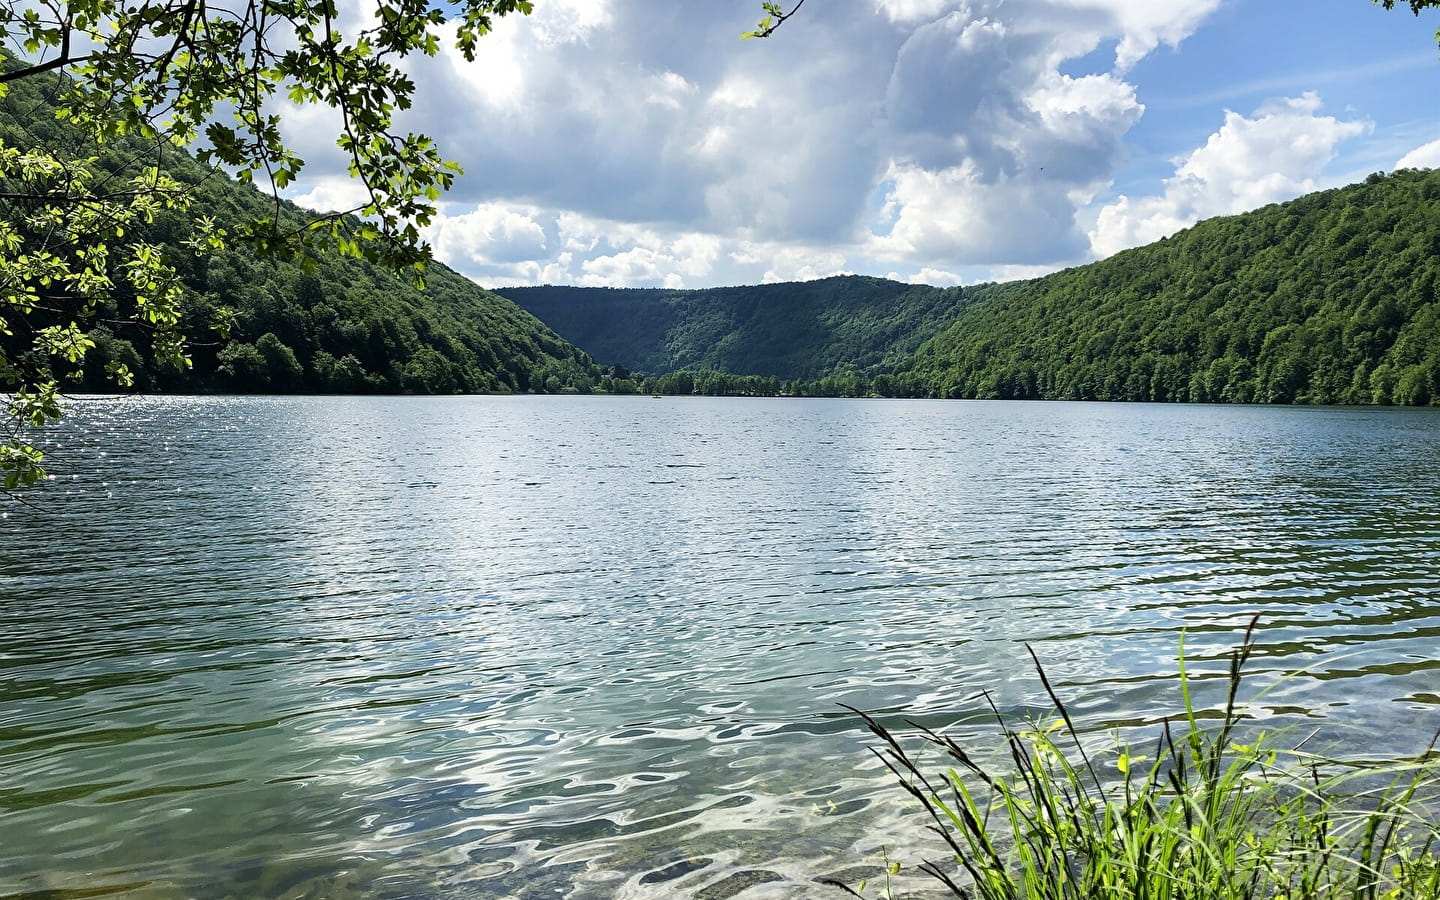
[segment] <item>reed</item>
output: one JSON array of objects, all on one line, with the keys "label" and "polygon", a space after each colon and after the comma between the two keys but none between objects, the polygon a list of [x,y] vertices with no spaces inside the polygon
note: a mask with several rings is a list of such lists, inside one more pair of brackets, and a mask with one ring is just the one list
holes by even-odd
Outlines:
[{"label": "reed", "polygon": [[[855,709],[882,744],[873,750],[921,806],[950,852],[950,860],[925,862],[919,867],[956,897],[993,900],[1437,900],[1440,895],[1440,827],[1421,801],[1440,786],[1440,761],[1432,745],[1420,758],[1379,763],[1328,759],[1261,733],[1241,744],[1236,732],[1245,714],[1239,699],[1244,667],[1255,646],[1255,620],[1230,658],[1226,703],[1218,720],[1196,712],[1182,639],[1178,682],[1183,710],[1164,722],[1147,759],[1117,735],[1100,752],[1089,748],[1032,649],[1031,658],[1058,715],[1052,721],[1014,730],[986,694],[1003,748],[1000,764],[987,763],[956,739],[911,722],[928,744],[941,748],[950,765],[942,774],[928,774],[892,730]],[[837,885],[854,896],[863,896],[864,886]]]}]

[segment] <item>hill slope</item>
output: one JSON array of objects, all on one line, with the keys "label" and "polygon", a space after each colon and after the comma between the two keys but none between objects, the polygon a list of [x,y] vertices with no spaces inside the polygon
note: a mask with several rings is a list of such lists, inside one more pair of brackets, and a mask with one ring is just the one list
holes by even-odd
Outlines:
[{"label": "hill slope", "polygon": [[[212,216],[223,228],[275,210],[274,198],[204,168],[184,154],[169,152],[165,168],[172,177],[194,187],[195,201],[187,213],[162,212],[143,237],[161,244],[182,275],[190,297],[193,370],[185,373],[157,369],[149,362],[144,329],[125,327],[127,297],[116,295],[99,317],[115,323],[96,329],[84,389],[112,388],[101,376],[107,361],[123,361],[137,374],[137,388],[175,390],[394,392],[518,391],[587,387],[602,376],[592,360],[516,305],[481,288],[438,263],[431,263],[424,292],[416,289],[408,279],[358,260],[326,254],[309,266],[236,249],[200,258],[182,247],[199,215]],[[72,156],[97,156],[96,171],[124,175],[154,161],[155,148],[131,139],[98,147],[83,145],[75,130],[56,119],[45,92],[55,90],[54,78],[36,77],[14,82],[0,104],[0,137],[9,147],[42,147]],[[237,315],[231,342],[221,344],[208,331],[209,311],[224,304]],[[281,203],[280,214],[287,226],[300,227],[307,214],[291,204]],[[22,351],[24,335],[4,338],[7,353]]]},{"label": "hill slope", "polygon": [[773,376],[783,379],[814,379],[840,369],[866,370],[902,358],[955,318],[967,300],[961,289],[942,289],[849,275],[808,282],[691,290],[558,287],[500,288],[496,292],[513,300],[601,362],[653,373],[708,369],[740,374]]},{"label": "hill slope", "polygon": [[1440,171],[1408,170],[1236,216],[1205,221],[1166,240],[1095,263],[1027,282],[983,287],[950,327],[926,344],[898,370],[902,380],[934,396],[1276,403],[1423,404],[1440,402]]}]

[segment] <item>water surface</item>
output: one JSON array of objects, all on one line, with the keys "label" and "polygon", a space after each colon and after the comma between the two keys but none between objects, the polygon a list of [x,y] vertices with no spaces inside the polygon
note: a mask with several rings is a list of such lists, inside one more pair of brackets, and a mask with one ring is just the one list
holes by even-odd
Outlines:
[{"label": "water surface", "polygon": [[58,440],[52,482],[0,519],[0,896],[257,897],[835,897],[813,879],[874,870],[883,846],[909,865],[930,845],[842,703],[936,726],[972,719],[987,688],[1006,715],[1042,714],[1047,704],[1024,655],[1030,643],[1090,727],[1145,726],[1172,710],[1178,633],[1202,676],[1217,673],[1246,620],[1262,615],[1254,712],[1281,727],[1322,727],[1326,748],[1353,753],[1414,754],[1440,725],[1440,419],[1434,411],[881,401],[473,397],[467,398],[160,398],[80,402]]}]

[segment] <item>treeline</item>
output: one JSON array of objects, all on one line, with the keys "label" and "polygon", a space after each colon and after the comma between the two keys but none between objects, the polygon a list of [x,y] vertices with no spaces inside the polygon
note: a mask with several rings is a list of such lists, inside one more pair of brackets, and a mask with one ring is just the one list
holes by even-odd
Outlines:
[{"label": "treeline", "polygon": [[1328,404],[1440,404],[1440,173],[1410,169],[1237,216],[1205,221],[1166,240],[1096,263],[1027,282],[983,287],[951,326],[924,346],[895,372],[929,397]]},{"label": "treeline", "polygon": [[697,372],[680,371],[640,379],[640,390],[645,393],[670,395],[735,396],[775,397],[865,397],[873,395],[874,387],[872,381],[852,371],[828,375],[822,378],[808,381],[797,379],[783,381],[775,376],[736,375],[710,370],[701,370]]},{"label": "treeline", "polygon": [[[75,385],[80,390],[114,389],[103,373],[110,362],[128,365],[138,390],[255,392],[420,393],[568,390],[600,381],[604,372],[586,355],[511,302],[486,291],[438,263],[430,264],[423,292],[407,278],[356,259],[326,253],[309,260],[260,256],[239,248],[198,256],[184,244],[195,235],[195,219],[203,214],[233,233],[235,223],[277,211],[275,199],[203,167],[182,153],[168,150],[164,171],[193,190],[194,201],[189,213],[161,212],[140,237],[159,244],[180,273],[187,292],[190,370],[176,371],[153,365],[147,331],[134,323],[135,301],[123,288],[106,297],[94,319],[109,323],[91,331],[96,345]],[[56,89],[56,79],[39,77],[13,82],[0,104],[0,138],[10,147],[42,147],[73,157],[93,157],[97,183],[118,188],[142,166],[153,164],[157,148],[134,138],[98,146],[86,145],[71,126],[56,119],[46,93]],[[302,229],[307,214],[290,203],[279,203],[278,214],[285,228]],[[210,329],[221,306],[234,312],[234,324],[226,340]],[[26,352],[30,333],[0,335],[5,355]],[[26,320],[31,330],[49,324],[41,309]],[[0,215],[13,222],[22,218],[0,205]]]},{"label": "treeline", "polygon": [[681,371],[652,375],[628,372],[621,366],[607,368],[599,378],[544,379],[537,384],[535,391],[545,393],[581,393],[642,394],[676,396],[788,397],[874,397],[875,382],[851,371],[810,381],[794,379],[784,381],[774,376],[736,375],[713,370]]},{"label": "treeline", "polygon": [[559,287],[500,288],[496,291],[521,305],[600,362],[651,372],[712,371],[771,376],[786,380],[814,380],[848,369],[867,371],[898,363],[956,318],[967,301],[965,291],[906,284],[873,277],[845,276],[806,282],[692,290]]}]

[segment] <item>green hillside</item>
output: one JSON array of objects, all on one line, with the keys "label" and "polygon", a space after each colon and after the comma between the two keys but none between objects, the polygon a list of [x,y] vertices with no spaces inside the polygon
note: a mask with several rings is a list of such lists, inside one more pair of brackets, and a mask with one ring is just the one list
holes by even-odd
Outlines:
[{"label": "green hillside", "polygon": [[1205,221],[1166,240],[1095,263],[1031,281],[979,288],[951,326],[922,347],[895,375],[911,392],[938,397],[1345,404],[1440,404],[1440,171],[1408,170],[1236,216]]},{"label": "green hillside", "polygon": [[[224,228],[275,210],[275,199],[205,168],[183,154],[169,150],[164,168],[172,177],[194,187],[195,201],[188,213],[162,212],[144,236],[163,245],[188,288],[192,370],[184,373],[155,367],[149,360],[146,331],[125,323],[134,301],[118,291],[99,312],[95,340],[80,389],[114,389],[102,376],[107,362],[125,362],[134,372],[140,390],[268,392],[302,391],[431,393],[587,389],[602,377],[591,359],[511,302],[486,291],[438,263],[430,264],[425,291],[414,288],[409,279],[355,259],[325,254],[305,265],[288,258],[262,257],[241,248],[199,257],[182,246],[200,215],[212,216]],[[55,79],[40,77],[14,82],[0,105],[0,137],[9,147],[41,147],[73,157],[96,156],[95,171],[124,176],[155,159],[155,147],[128,139],[98,147],[81,145],[74,129],[57,120],[44,92],[54,90]],[[216,306],[229,306],[237,315],[230,342],[221,342],[207,328]],[[280,217],[287,226],[300,227],[306,213],[289,203],[280,203]],[[28,333],[0,337],[7,353],[24,352]],[[45,312],[38,311],[33,325],[40,327]]]},{"label": "green hillside", "polygon": [[942,290],[859,276],[803,283],[684,291],[548,287],[500,289],[600,361],[649,372],[716,370],[809,381],[786,388],[794,393],[981,398],[1344,404],[1440,405],[1440,171],[1408,170],[1236,216],[1209,220],[1160,242],[1035,280]]},{"label": "green hillside", "polygon": [[956,318],[966,302],[962,290],[909,285],[878,278],[847,276],[808,282],[691,290],[556,287],[498,288],[497,292],[521,305],[600,362],[651,373],[710,370],[791,379],[815,379],[841,369],[865,370],[899,360]]}]

